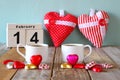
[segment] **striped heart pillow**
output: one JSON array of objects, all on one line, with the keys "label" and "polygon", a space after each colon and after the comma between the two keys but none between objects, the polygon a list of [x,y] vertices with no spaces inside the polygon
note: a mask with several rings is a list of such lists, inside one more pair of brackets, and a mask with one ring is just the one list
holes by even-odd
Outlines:
[{"label": "striped heart pillow", "polygon": [[98,11],[97,13],[92,16],[86,15],[88,14],[83,14],[78,17],[78,24],[80,32],[90,41],[91,41],[92,44],[98,48],[100,48],[102,45],[104,38],[106,34],[107,28],[108,28],[109,16],[107,12],[103,11]]}]

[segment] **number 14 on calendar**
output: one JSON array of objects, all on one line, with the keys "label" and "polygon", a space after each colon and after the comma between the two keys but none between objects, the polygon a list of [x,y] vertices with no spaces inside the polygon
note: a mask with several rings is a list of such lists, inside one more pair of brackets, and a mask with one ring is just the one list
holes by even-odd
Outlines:
[{"label": "number 14 on calendar", "polygon": [[7,27],[7,39],[6,37],[7,41],[7,47],[15,47],[18,46],[16,45],[20,43],[23,44],[32,44],[43,43],[43,31],[41,25],[42,24],[8,24]]}]

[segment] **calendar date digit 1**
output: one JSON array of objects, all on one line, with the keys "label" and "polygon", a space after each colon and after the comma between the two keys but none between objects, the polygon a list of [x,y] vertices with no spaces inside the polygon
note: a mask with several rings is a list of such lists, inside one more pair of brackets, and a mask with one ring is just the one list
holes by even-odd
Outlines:
[{"label": "calendar date digit 1", "polygon": [[14,38],[15,36],[17,40],[17,44],[21,43],[20,42],[20,32],[18,32],[14,34]]}]

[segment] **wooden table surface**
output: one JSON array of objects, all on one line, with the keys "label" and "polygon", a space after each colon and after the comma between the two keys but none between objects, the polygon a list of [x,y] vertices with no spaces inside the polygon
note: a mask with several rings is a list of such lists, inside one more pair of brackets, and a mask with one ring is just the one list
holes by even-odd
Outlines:
[{"label": "wooden table surface", "polygon": [[[93,61],[97,62],[98,64],[105,63],[112,64],[115,66],[111,69],[105,69],[101,72],[93,72],[92,70],[78,69],[61,69],[60,66],[61,62],[62,64],[61,55],[61,49],[59,48],[50,47],[48,56],[49,55],[47,59],[47,63],[50,65],[50,69],[48,70],[40,70],[36,69],[34,70],[16,69],[12,69],[8,70],[5,65],[2,64],[3,61],[7,59],[17,60],[21,61],[25,61],[24,60],[16,51],[16,48],[13,48],[11,49],[7,52],[1,56],[0,57],[0,80],[120,80],[120,47],[110,46],[109,47],[95,48],[93,48],[92,55],[90,57],[86,58],[84,62],[87,63]],[[88,51],[88,49],[86,49],[85,52],[86,54]],[[22,47],[21,50],[22,51],[24,52],[24,50]]]}]

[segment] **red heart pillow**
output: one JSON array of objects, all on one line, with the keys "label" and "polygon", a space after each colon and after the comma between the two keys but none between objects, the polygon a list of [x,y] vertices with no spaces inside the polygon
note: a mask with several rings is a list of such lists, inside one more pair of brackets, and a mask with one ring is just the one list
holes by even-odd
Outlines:
[{"label": "red heart pillow", "polygon": [[58,14],[60,13],[54,12],[48,12],[44,17],[44,23],[50,35],[55,47],[57,47],[61,45],[63,41],[67,38],[74,29],[77,23],[77,18],[74,16],[70,14],[68,14],[62,17]]},{"label": "red heart pillow", "polygon": [[98,48],[102,46],[102,43],[103,41],[108,27],[109,17],[108,13],[104,11],[99,11],[94,15],[92,17],[86,14],[84,14],[78,17],[78,24],[80,32],[90,41],[92,42],[90,43],[94,43],[92,44]]}]

